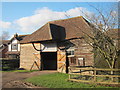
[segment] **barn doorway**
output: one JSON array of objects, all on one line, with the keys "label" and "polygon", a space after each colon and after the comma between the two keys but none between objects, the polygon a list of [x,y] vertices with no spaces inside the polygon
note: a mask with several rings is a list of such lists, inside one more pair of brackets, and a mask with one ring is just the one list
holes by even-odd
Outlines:
[{"label": "barn doorway", "polygon": [[42,65],[42,70],[57,70],[57,52],[42,52],[41,55],[42,63],[41,61]]}]

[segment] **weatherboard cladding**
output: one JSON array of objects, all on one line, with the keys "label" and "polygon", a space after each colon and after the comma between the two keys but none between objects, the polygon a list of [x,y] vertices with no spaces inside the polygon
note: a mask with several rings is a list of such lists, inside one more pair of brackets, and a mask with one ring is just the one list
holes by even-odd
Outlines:
[{"label": "weatherboard cladding", "polygon": [[111,38],[115,39],[119,39],[120,41],[120,29],[110,29],[112,30],[108,30],[107,33]]},{"label": "weatherboard cladding", "polygon": [[38,30],[34,32],[30,35],[24,38],[25,39],[20,42],[20,43],[24,43],[35,42],[39,41],[52,40],[68,39],[74,38],[81,37],[85,34],[84,33],[90,34],[90,27],[88,22],[81,16],[80,17],[76,17],[67,19],[52,21],[51,21],[47,23],[39,29]]}]

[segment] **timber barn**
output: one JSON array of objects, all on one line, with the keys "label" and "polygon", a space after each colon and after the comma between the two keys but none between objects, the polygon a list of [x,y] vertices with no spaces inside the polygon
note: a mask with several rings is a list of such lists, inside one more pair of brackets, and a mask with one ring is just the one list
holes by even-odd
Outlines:
[{"label": "timber barn", "polygon": [[24,38],[20,43],[21,50],[20,51],[20,68],[22,68],[30,70],[34,69],[45,70],[57,70],[57,71],[65,73],[68,72],[68,66],[93,66],[94,62],[94,56],[92,52],[92,47],[85,42],[84,37],[85,34],[91,34],[90,28],[90,24],[86,19],[81,16],[77,17],[67,19],[52,21],[49,22],[44,25],[36,31],[34,32],[30,35]]}]

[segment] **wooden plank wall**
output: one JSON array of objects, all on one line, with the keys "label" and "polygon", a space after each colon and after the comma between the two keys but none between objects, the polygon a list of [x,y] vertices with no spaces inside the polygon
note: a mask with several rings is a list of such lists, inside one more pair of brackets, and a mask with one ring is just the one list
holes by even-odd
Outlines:
[{"label": "wooden plank wall", "polygon": [[66,73],[66,53],[63,51],[58,51],[57,54],[57,71],[59,72]]}]

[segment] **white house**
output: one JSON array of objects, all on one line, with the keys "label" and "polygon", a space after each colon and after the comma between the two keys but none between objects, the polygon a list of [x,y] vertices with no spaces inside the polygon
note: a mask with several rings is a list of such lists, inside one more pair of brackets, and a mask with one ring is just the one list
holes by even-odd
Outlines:
[{"label": "white house", "polygon": [[6,54],[8,58],[19,58],[20,52],[20,41],[23,40],[24,37],[28,35],[21,35],[15,34],[14,36],[10,41],[8,45],[8,52]]}]

